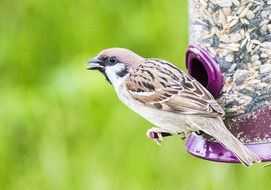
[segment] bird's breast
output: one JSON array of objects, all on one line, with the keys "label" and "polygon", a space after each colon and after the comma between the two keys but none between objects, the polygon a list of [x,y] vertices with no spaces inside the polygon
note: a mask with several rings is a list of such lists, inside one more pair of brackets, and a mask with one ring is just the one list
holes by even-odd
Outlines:
[{"label": "bird's breast", "polygon": [[122,86],[121,85],[117,91],[117,92],[119,99],[126,105],[135,112],[156,126],[162,128],[169,130],[173,132],[179,131],[180,128],[185,127],[186,116],[179,114],[163,111],[153,108],[144,105],[136,100],[131,96],[126,88]]}]

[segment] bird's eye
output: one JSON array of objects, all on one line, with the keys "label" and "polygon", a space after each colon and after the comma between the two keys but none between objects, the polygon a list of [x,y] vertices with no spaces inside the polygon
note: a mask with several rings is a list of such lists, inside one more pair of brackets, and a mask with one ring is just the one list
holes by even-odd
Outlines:
[{"label": "bird's eye", "polygon": [[112,64],[118,63],[116,62],[118,61],[117,58],[114,56],[109,58],[109,63]]}]

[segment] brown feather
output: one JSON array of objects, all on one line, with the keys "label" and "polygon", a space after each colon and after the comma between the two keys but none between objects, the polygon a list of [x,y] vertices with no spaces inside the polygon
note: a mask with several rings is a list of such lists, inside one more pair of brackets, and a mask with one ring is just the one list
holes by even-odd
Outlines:
[{"label": "brown feather", "polygon": [[147,106],[157,109],[172,112],[184,114],[203,115],[201,116],[212,117],[220,116],[224,115],[224,111],[217,103],[212,96],[201,84],[191,77],[181,71],[171,64],[163,60],[157,59],[147,59],[137,67],[138,68],[133,71],[126,80],[126,86],[128,90],[132,97],[141,103]]}]

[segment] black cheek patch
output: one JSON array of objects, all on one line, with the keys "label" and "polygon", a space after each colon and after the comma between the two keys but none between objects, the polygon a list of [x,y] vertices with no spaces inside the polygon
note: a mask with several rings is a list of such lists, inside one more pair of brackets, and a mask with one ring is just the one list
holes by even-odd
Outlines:
[{"label": "black cheek patch", "polygon": [[119,77],[123,77],[128,74],[128,69],[126,68],[121,71],[116,73]]}]

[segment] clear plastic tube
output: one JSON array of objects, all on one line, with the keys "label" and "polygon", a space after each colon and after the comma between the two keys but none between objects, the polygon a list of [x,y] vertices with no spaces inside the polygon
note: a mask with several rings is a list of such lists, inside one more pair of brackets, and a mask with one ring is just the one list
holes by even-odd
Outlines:
[{"label": "clear plastic tube", "polygon": [[218,100],[220,104],[224,107],[227,117],[232,117],[257,110],[271,100],[271,0],[190,0],[189,10],[190,18],[190,43],[198,45],[206,50],[216,61],[223,75],[224,83],[220,98]]}]

